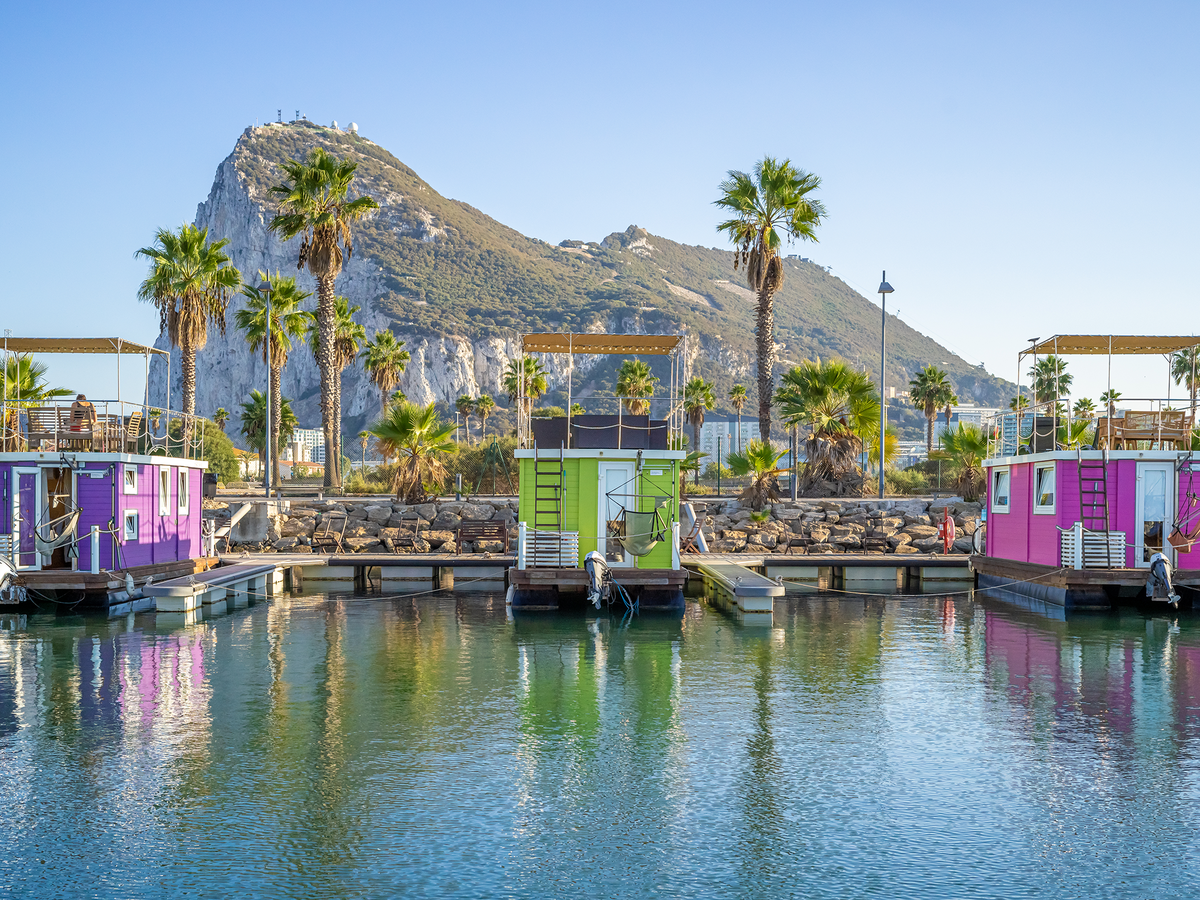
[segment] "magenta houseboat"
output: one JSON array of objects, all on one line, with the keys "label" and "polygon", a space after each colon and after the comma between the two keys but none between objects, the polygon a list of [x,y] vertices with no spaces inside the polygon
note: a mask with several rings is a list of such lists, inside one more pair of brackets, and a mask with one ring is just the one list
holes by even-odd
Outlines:
[{"label": "magenta houseboat", "polygon": [[[68,603],[106,606],[136,599],[148,579],[160,581],[206,570],[213,561],[205,557],[202,536],[202,501],[207,463],[198,457],[204,426],[185,427],[181,414],[151,407],[145,395],[136,402],[88,398],[89,409],[69,398],[40,401],[23,399],[6,389],[2,412],[4,427],[0,464],[0,560],[6,583],[0,594],[1,605]],[[7,354],[97,353],[144,356],[163,352],[121,339],[95,338],[38,339],[7,338]]]},{"label": "magenta houseboat", "polygon": [[[1107,408],[1083,431],[1076,418],[1074,428],[1061,403],[1030,404],[1019,412],[1002,416],[990,432],[992,450],[983,464],[987,479],[985,540],[981,554],[972,557],[978,586],[997,595],[1029,599],[1063,609],[1107,609],[1123,601],[1164,605],[1195,600],[1200,583],[1200,452],[1193,451],[1194,411],[1186,394],[1173,402],[1165,398],[1122,398]],[[1078,335],[1061,335],[1032,344],[1020,357],[1120,354],[1165,356],[1197,346],[1197,337]],[[1165,570],[1170,576],[1169,590],[1154,578]]]}]

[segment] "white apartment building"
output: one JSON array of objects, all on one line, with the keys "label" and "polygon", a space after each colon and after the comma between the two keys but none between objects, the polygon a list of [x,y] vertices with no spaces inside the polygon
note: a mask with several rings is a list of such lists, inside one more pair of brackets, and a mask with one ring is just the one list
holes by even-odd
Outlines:
[{"label": "white apartment building", "polygon": [[[727,465],[728,454],[752,440],[757,440],[760,434],[757,418],[743,415],[741,427],[741,444],[738,443],[738,431],[736,419],[727,421],[721,420],[706,420],[700,430],[700,445],[697,449],[706,456],[701,463],[702,468],[710,463],[717,461],[718,447],[718,436],[720,440],[720,457],[723,465]],[[778,450],[789,450],[787,437],[783,430],[783,426],[776,421],[774,427],[776,436],[772,443]],[[685,424],[684,432],[689,436],[689,451],[692,432],[691,427]],[[779,465],[790,465],[790,460],[786,457]]]},{"label": "white apartment building", "polygon": [[[982,427],[986,421],[992,420],[1002,411],[997,408],[990,408],[971,405],[952,406],[949,429],[957,429],[959,423],[971,423]],[[936,448],[939,439],[947,429],[947,424],[944,414],[940,411],[934,423],[934,443]]]},{"label": "white apartment building", "polygon": [[[281,459],[289,461],[321,463],[325,463],[325,446],[323,429],[302,429],[298,428],[293,431],[291,439],[282,449]],[[297,459],[297,450],[300,456]]]}]

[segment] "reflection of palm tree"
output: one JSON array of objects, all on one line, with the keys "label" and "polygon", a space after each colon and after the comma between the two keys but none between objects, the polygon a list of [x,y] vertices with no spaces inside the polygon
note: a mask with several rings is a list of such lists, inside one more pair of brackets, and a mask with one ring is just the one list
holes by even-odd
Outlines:
[{"label": "reflection of palm tree", "polygon": [[755,650],[752,687],[754,695],[754,704],[746,750],[749,765],[742,796],[744,824],[742,843],[746,865],[760,872],[770,867],[768,861],[785,839],[779,827],[785,818],[779,804],[782,786],[776,783],[781,775],[783,767],[776,748],[772,726],[771,696],[772,692],[771,641],[761,640]]}]

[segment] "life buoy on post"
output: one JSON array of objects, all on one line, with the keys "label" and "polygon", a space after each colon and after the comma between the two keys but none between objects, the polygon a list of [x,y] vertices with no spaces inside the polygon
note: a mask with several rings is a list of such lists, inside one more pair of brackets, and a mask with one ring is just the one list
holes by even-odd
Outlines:
[{"label": "life buoy on post", "polygon": [[942,539],[943,543],[943,552],[948,555],[951,551],[955,540],[955,523],[950,513],[949,506],[944,509],[944,518],[942,522],[939,526],[939,535]]}]

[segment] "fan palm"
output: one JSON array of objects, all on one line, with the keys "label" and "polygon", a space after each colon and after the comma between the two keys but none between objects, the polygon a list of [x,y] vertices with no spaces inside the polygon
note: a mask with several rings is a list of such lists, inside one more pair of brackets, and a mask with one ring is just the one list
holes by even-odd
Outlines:
[{"label": "fan palm", "polygon": [[501,377],[501,384],[511,401],[521,400],[525,417],[530,416],[534,402],[546,393],[548,386],[545,367],[528,353],[519,358],[510,361]]},{"label": "fan palm", "polygon": [[1036,403],[1055,402],[1069,394],[1073,376],[1066,372],[1066,362],[1056,355],[1049,355],[1038,360],[1031,370],[1031,377]]},{"label": "fan palm", "polygon": [[650,410],[650,398],[653,394],[655,386],[659,383],[659,379],[653,375],[649,364],[641,360],[625,360],[618,371],[615,393],[617,397],[622,399],[627,410],[632,415],[648,415]]},{"label": "fan palm", "polygon": [[[890,425],[885,428],[884,453],[884,462],[885,470],[890,469],[899,453],[899,439],[894,429]],[[868,450],[868,459],[876,466],[879,459],[879,442],[878,429],[876,428]]]},{"label": "fan palm", "polygon": [[[361,309],[360,305],[351,307],[346,297],[339,295],[334,297],[334,351],[332,355],[334,370],[332,403],[336,425],[335,436],[335,452],[339,462],[342,457],[342,375],[345,368],[354,362],[365,339],[365,328],[353,318]],[[321,329],[315,317],[310,324],[308,335],[310,347],[319,365]]]},{"label": "fan palm", "polygon": [[[320,338],[317,360],[320,373],[321,406],[326,448],[340,449],[340,422],[337,418],[336,398],[337,352],[335,293],[335,280],[353,251],[351,226],[380,205],[367,194],[350,201],[349,194],[358,163],[339,159],[320,147],[312,148],[306,160],[290,160],[281,164],[287,181],[270,189],[279,198],[280,208],[267,227],[285,241],[301,236],[297,268],[307,268],[316,280],[318,300],[316,317]],[[340,458],[339,452],[326,452],[325,487],[341,487]]]},{"label": "fan palm", "polygon": [[969,503],[981,497],[984,487],[982,463],[988,452],[988,442],[986,434],[977,424],[960,422],[957,429],[949,430],[943,435],[941,448],[930,454],[930,459],[948,461],[955,471],[955,487]]},{"label": "fan palm", "polygon": [[381,417],[385,414],[389,396],[398,384],[400,376],[405,370],[407,363],[411,358],[410,353],[404,349],[404,341],[397,341],[391,329],[378,331],[373,340],[367,343],[363,352],[365,369],[380,392],[381,396]]},{"label": "fan palm", "polygon": [[397,499],[410,503],[420,502],[426,495],[425,484],[439,484],[446,478],[447,470],[438,457],[455,449],[452,437],[455,426],[451,423],[444,423],[439,419],[434,403],[424,407],[405,400],[388,407],[383,416],[367,430],[376,438],[385,454],[398,457],[394,480]]},{"label": "fan palm", "polygon": [[1100,395],[1100,403],[1104,405],[1110,418],[1115,415],[1115,404],[1123,396],[1121,392],[1109,389]]},{"label": "fan palm", "polygon": [[215,324],[223,336],[228,301],[241,285],[241,275],[223,251],[230,241],[225,239],[209,242],[207,228],[201,229],[193,225],[183,225],[178,232],[159,228],[153,245],[139,249],[134,255],[150,260],[150,271],[138,290],[139,299],[154,304],[160,312],[160,330],[166,333],[171,345],[179,348],[182,369],[183,411],[190,421],[195,414],[196,353],[206,345],[209,323]]},{"label": "fan palm", "polygon": [[572,417],[584,415],[585,414],[585,410],[582,404],[576,402],[571,404],[570,410],[570,414]]},{"label": "fan palm", "polygon": [[1028,396],[1022,394],[1011,399],[1009,405],[1010,410],[1015,411],[1021,411],[1027,408],[1030,402]]},{"label": "fan palm", "polygon": [[1095,417],[1096,409],[1094,402],[1089,398],[1081,398],[1075,402],[1073,409],[1073,415],[1079,418],[1090,420]]},{"label": "fan palm", "polygon": [[474,413],[475,407],[475,399],[467,395],[462,395],[456,400],[455,407],[457,412],[463,416],[464,429],[466,437],[465,444],[470,447],[469,417]]},{"label": "fan palm", "polygon": [[1057,444],[1062,449],[1072,450],[1091,445],[1094,434],[1091,421],[1085,418],[1071,421],[1063,420],[1059,424],[1056,435]]},{"label": "fan palm", "polygon": [[693,430],[693,447],[698,450],[700,446],[700,430],[704,422],[706,412],[713,409],[716,401],[713,392],[713,384],[697,376],[690,379],[684,386],[681,392],[682,404],[684,413]]},{"label": "fan palm", "polygon": [[945,372],[932,365],[928,365],[919,371],[914,379],[910,380],[910,399],[913,405],[922,411],[927,421],[926,437],[927,441],[927,453],[932,451],[934,423],[938,413],[955,394]]},{"label": "fan palm", "polygon": [[741,434],[742,430],[741,425],[742,411],[748,400],[746,388],[740,384],[736,384],[730,389],[728,397],[735,411],[737,419],[737,449],[739,452],[742,448]]},{"label": "fan palm", "polygon": [[752,476],[751,484],[739,495],[752,509],[760,510],[770,501],[779,498],[776,490],[777,476],[787,470],[776,468],[779,461],[787,451],[779,451],[762,440],[750,440],[743,451],[730,452],[727,460],[729,469],[737,477]]},{"label": "fan palm", "polygon": [[48,386],[46,382],[47,366],[35,360],[31,354],[14,353],[9,355],[4,366],[3,396],[5,413],[3,447],[6,452],[20,449],[20,409],[70,396],[73,392],[65,388]]},{"label": "fan palm", "polygon": [[692,474],[694,482],[699,482],[701,463],[706,454],[699,451],[690,451],[680,463],[680,496],[684,497],[686,493],[687,475]]},{"label": "fan palm", "polygon": [[[279,462],[281,419],[281,374],[293,345],[292,341],[302,342],[313,318],[312,314],[302,309],[300,305],[312,295],[297,286],[295,277],[284,277],[277,272],[270,282],[270,293],[249,285],[244,286],[241,293],[248,299],[246,305],[235,313],[236,327],[243,332],[252,352],[262,351],[264,363],[270,363],[269,386],[272,412],[271,435],[271,454],[272,484],[277,488],[280,484]],[[260,278],[266,281],[269,277],[260,271]],[[268,356],[268,332],[270,339]]]},{"label": "fan palm", "polygon": [[809,435],[804,446],[807,461],[804,472],[805,492],[826,492],[831,488],[840,494],[852,489],[864,443],[874,438],[878,431],[880,399],[869,377],[839,360],[822,361],[817,359],[804,362],[784,373],[776,398],[785,422],[808,425]]},{"label": "fan palm", "polygon": [[[266,408],[267,400],[266,394],[257,390],[251,390],[250,399],[240,404],[240,430],[251,450],[256,451],[261,462],[265,464]],[[280,422],[279,439],[285,441],[290,439],[297,425],[297,421],[289,398],[281,397],[279,407],[279,418]]]},{"label": "fan palm", "polygon": [[474,402],[474,411],[479,418],[481,423],[481,431],[480,433],[481,441],[486,432],[486,420],[494,410],[496,405],[494,399],[489,395],[483,394]]},{"label": "fan palm", "polygon": [[224,433],[229,416],[228,410],[219,406],[212,416],[212,420]]},{"label": "fan palm", "polygon": [[729,178],[720,185],[722,195],[714,204],[734,216],[718,225],[718,231],[724,232],[735,246],[735,273],[742,264],[750,288],[757,293],[756,322],[756,341],[760,439],[769,442],[771,434],[771,405],[773,397],[775,350],[772,301],[784,280],[784,265],[779,253],[784,241],[805,240],[817,241],[816,231],[826,214],[820,201],[810,196],[820,185],[819,177],[793,167],[789,161],[766,157],[756,164],[752,173],[729,171]]},{"label": "fan palm", "polygon": [[1192,406],[1195,406],[1197,394],[1200,387],[1200,344],[1172,354],[1171,359],[1171,374],[1176,384],[1185,384],[1188,390]]},{"label": "fan palm", "polygon": [[360,471],[365,477],[365,454],[371,435],[366,431],[360,431],[358,435],[361,451],[361,466]]}]

